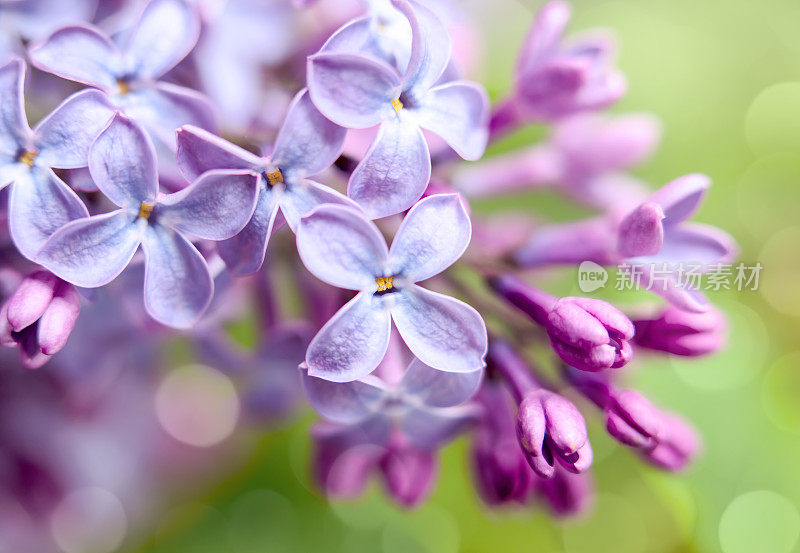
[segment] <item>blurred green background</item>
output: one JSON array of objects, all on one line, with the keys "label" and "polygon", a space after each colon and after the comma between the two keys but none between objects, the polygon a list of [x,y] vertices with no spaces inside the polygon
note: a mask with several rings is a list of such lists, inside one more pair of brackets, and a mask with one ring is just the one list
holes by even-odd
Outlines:
[{"label": "blurred green background", "polygon": [[[798,0],[575,0],[571,31],[599,26],[613,29],[620,42],[620,64],[629,79],[629,93],[613,112],[650,111],[664,121],[664,143],[654,158],[637,174],[657,186],[687,172],[706,172],[715,183],[697,219],[717,225],[735,235],[741,247],[740,261],[763,264],[759,291],[711,293],[711,299],[726,311],[733,325],[729,350],[704,360],[639,359],[629,381],[663,407],[682,413],[696,424],[705,439],[705,452],[687,475],[670,475],[655,471],[609,440],[590,408],[585,408],[595,451],[596,502],[592,513],[580,520],[556,521],[541,509],[490,511],[482,505],[470,482],[468,444],[463,438],[444,451],[440,483],[429,503],[410,513],[391,506],[376,485],[357,503],[329,504],[310,485],[308,474],[310,416],[266,436],[260,428],[220,448],[244,446],[253,453],[226,461],[225,477],[209,489],[204,481],[152,523],[154,530],[131,552],[234,553],[321,551],[331,552],[442,553],[497,551],[653,553],[683,552],[766,553],[799,552],[800,514],[800,354],[798,324],[800,313],[800,9]],[[488,0],[468,5],[487,37],[483,81],[495,99],[506,91],[519,44],[540,2]],[[559,220],[575,212],[549,197],[534,197],[524,202],[541,215]],[[559,291],[570,293],[571,275]]]}]

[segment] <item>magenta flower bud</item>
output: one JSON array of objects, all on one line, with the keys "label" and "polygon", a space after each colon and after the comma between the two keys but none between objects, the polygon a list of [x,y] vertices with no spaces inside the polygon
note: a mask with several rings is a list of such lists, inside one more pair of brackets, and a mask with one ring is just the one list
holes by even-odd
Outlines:
[{"label": "magenta flower bud", "polygon": [[683,471],[699,452],[701,448],[700,440],[695,430],[686,421],[670,413],[662,413],[662,421],[664,429],[654,449],[643,452],[643,457],[651,463],[663,469],[674,472]]},{"label": "magenta flower bud", "polygon": [[384,482],[388,493],[401,505],[408,508],[418,506],[431,492],[435,483],[438,470],[438,464],[433,452],[420,450],[400,440],[393,440],[387,450],[381,458],[379,465],[384,477]]},{"label": "magenta flower bud", "polygon": [[557,467],[552,478],[540,481],[537,486],[541,496],[545,500],[553,514],[558,517],[576,516],[586,511],[591,502],[593,489],[593,483],[590,473],[586,472],[578,474],[571,473],[566,470]]},{"label": "magenta flower bud", "polygon": [[45,271],[36,271],[24,279],[19,286],[0,309],[0,344],[9,347],[19,346],[19,352],[22,365],[33,370],[41,366],[64,346],[76,323],[80,310],[80,301],[78,293],[74,286]]},{"label": "magenta flower bud", "polygon": [[535,322],[543,326],[547,326],[547,318],[550,311],[557,302],[557,298],[535,288],[514,275],[506,274],[490,279],[489,283],[495,292],[508,302],[522,311]]},{"label": "magenta flower bud", "polygon": [[526,396],[520,404],[517,416],[517,433],[520,444],[526,455],[530,465],[536,473],[545,478],[553,477],[555,468],[554,459],[558,459],[567,470],[577,473],[587,469],[591,465],[592,456],[584,419],[576,407],[568,399],[547,390],[539,389]]},{"label": "magenta flower bud", "polygon": [[632,356],[632,349],[628,341],[632,339],[634,334],[634,326],[624,314],[605,301],[595,299],[566,297],[559,300],[548,315],[547,331],[554,349],[561,359],[569,365],[582,370],[597,371],[609,368],[617,368],[626,364]]},{"label": "magenta flower bud", "polygon": [[646,255],[655,255],[661,250],[664,240],[664,232],[662,221],[665,217],[662,207],[655,202],[645,202],[633,210],[621,223],[618,236],[618,251],[623,257],[630,258]]},{"label": "magenta flower bud", "polygon": [[642,449],[650,449],[654,447],[662,431],[662,416],[652,405],[648,400],[633,390],[626,390],[611,393],[605,410],[607,430],[613,437],[623,444]]},{"label": "magenta flower bud", "polygon": [[713,308],[703,313],[692,313],[668,305],[656,319],[643,319],[633,321],[636,331],[634,343],[639,346],[649,349],[684,356],[699,356],[708,354],[718,351],[725,345],[727,338],[727,326],[725,316],[720,312]]}]

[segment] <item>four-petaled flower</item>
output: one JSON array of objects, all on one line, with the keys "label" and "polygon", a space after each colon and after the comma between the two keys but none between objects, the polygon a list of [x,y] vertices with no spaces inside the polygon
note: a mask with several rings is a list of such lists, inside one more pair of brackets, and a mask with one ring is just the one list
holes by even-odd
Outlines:
[{"label": "four-petaled flower", "polygon": [[412,353],[425,363],[439,370],[458,372],[468,372],[482,366],[487,347],[486,327],[480,315],[470,306],[453,298],[429,291],[415,284],[442,272],[460,257],[469,243],[472,225],[457,194],[429,196],[417,203],[407,214],[395,237],[390,250],[375,225],[355,209],[342,206],[327,205],[319,207],[301,219],[297,232],[298,251],[306,267],[321,280],[359,293],[327,322],[310,344],[306,358],[309,374],[334,381],[352,381],[372,372],[383,358],[388,346],[392,321]]},{"label": "four-petaled flower", "polygon": [[16,247],[25,256],[32,259],[50,235],[61,226],[72,220],[87,216],[88,212],[79,197],[53,172],[52,168],[76,168],[87,166],[89,146],[113,115],[113,108],[100,91],[92,90],[78,92],[67,99],[32,130],[27,123],[23,94],[25,75],[25,64],[20,58],[14,58],[0,69],[0,175],[0,189],[12,183],[8,212],[10,233]]},{"label": "four-petaled flower", "polygon": [[117,114],[93,144],[89,157],[89,169],[98,187],[120,210],[75,220],[60,229],[45,243],[36,260],[65,280],[79,287],[100,287],[115,279],[126,268],[141,243],[145,257],[144,297],[146,309],[153,318],[167,325],[180,328],[191,326],[208,306],[213,294],[213,282],[204,258],[184,234],[210,240],[226,240],[242,229],[254,211],[257,191],[257,177],[249,171],[219,173],[214,171],[206,173],[185,189],[170,195],[158,196],[158,181],[154,147],[142,129],[123,115]]},{"label": "four-petaled flower", "polygon": [[220,170],[219,174],[248,170],[258,177],[259,195],[256,209],[247,226],[236,236],[218,244],[218,251],[230,270],[239,275],[252,273],[258,270],[263,262],[267,245],[278,211],[282,213],[291,229],[295,230],[301,216],[320,204],[329,203],[342,204],[357,207],[353,202],[333,189],[306,178],[322,171],[330,166],[341,152],[345,130],[327,120],[319,113],[303,89],[294,99],[270,157],[260,157],[198,128],[186,126],[178,130],[178,165],[187,178],[194,179],[209,170]]},{"label": "four-petaled flower", "polygon": [[484,152],[488,135],[488,100],[484,89],[475,83],[460,81],[437,84],[450,60],[451,46],[448,34],[436,16],[425,7],[403,0],[393,0],[393,5],[407,17],[412,29],[411,53],[405,72],[378,60],[368,52],[360,55],[326,50],[326,46],[308,60],[308,85],[312,101],[327,118],[347,128],[360,129],[380,125],[377,136],[363,159],[353,172],[348,185],[348,194],[371,216],[375,218],[398,213],[408,208],[421,197],[430,179],[431,167],[430,153],[422,129],[431,131],[443,138],[459,155],[468,160],[478,159]]}]

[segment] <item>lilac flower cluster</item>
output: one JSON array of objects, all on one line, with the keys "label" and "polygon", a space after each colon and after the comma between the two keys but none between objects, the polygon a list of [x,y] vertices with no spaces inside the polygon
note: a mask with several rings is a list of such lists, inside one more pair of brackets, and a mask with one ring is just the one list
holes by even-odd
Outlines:
[{"label": "lilac flower cluster", "polygon": [[[646,159],[658,141],[659,125],[648,115],[600,116],[625,93],[625,80],[615,66],[612,40],[599,34],[563,39],[571,8],[557,0],[540,9],[521,48],[510,92],[492,106],[482,86],[461,76],[468,63],[451,26],[449,1],[371,0],[349,6],[275,0],[271,9],[232,0],[220,8],[215,2],[176,0],[53,3],[43,0],[0,1],[0,15],[12,30],[0,29],[0,186],[10,190],[1,211],[9,230],[0,236],[7,279],[0,316],[1,345],[18,348],[22,367],[79,366],[95,375],[114,371],[100,360],[150,351],[180,330],[201,360],[235,377],[249,415],[260,421],[290,415],[301,393],[324,420],[313,427],[314,473],[321,490],[334,497],[357,496],[376,473],[392,498],[408,508],[422,502],[436,486],[438,452],[459,435],[471,435],[475,484],[487,504],[546,502],[556,516],[578,513],[590,503],[592,450],[583,412],[593,404],[603,412],[609,436],[654,465],[675,472],[690,464],[700,444],[689,424],[620,385],[626,368],[648,352],[686,356],[710,355],[725,345],[725,320],[699,292],[686,289],[676,276],[660,291],[662,307],[624,311],[597,297],[555,297],[531,285],[541,270],[583,262],[710,266],[735,258],[735,241],[720,229],[689,222],[711,184],[703,174],[679,177],[654,193],[625,171]],[[508,214],[474,215],[482,198],[549,186],[597,213],[589,219],[553,225]],[[534,122],[552,129],[543,142],[478,162],[489,145]],[[254,324],[257,352],[234,346],[226,326],[245,317]],[[72,93],[31,130],[24,107]],[[288,30],[281,45],[263,43],[265,32]],[[98,329],[95,340],[70,333],[82,327]]]}]

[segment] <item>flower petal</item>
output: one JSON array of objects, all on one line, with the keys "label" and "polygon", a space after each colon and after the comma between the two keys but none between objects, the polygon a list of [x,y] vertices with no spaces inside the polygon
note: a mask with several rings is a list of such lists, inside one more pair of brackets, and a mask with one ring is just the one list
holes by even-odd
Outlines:
[{"label": "flower petal", "polygon": [[363,379],[350,382],[334,382],[308,375],[306,370],[301,370],[303,385],[307,397],[314,410],[327,419],[336,422],[347,424],[357,423],[376,413],[381,404],[387,396],[387,390],[380,379],[368,375]]},{"label": "flower petal", "polygon": [[[74,22],[91,20],[97,7],[97,0],[73,0],[66,2],[59,0],[29,0],[25,1],[11,0],[17,15],[14,22],[20,36],[30,40],[42,37],[59,28]],[[2,4],[8,5],[9,1]]]},{"label": "flower petal", "polygon": [[89,170],[97,186],[112,202],[121,207],[139,210],[142,202],[154,203],[158,192],[158,178],[155,149],[149,138],[139,125],[121,114],[117,113],[97,138],[91,148],[89,154]]},{"label": "flower petal", "polygon": [[56,230],[73,220],[88,216],[88,212],[79,197],[49,169],[35,167],[28,171],[21,172],[11,189],[8,211],[10,234],[19,252],[29,259],[34,259],[38,251]]},{"label": "flower petal", "polygon": [[736,258],[738,250],[735,240],[727,233],[716,227],[699,223],[685,223],[676,227],[666,229],[662,250],[650,258],[657,266],[664,263],[671,267],[699,264],[703,265],[703,271],[713,270],[713,265],[732,262]]},{"label": "flower petal", "polygon": [[313,104],[306,88],[296,95],[289,109],[282,127],[276,139],[271,161],[286,171],[300,171],[302,176],[313,175],[329,167],[340,156],[347,130],[333,123],[321,114]]},{"label": "flower petal", "polygon": [[115,279],[126,267],[138,248],[144,234],[145,223],[129,213],[121,210],[110,213],[79,219],[64,226],[47,241],[37,256],[36,261],[64,280],[80,287],[93,288],[105,285]]},{"label": "flower petal", "polygon": [[146,259],[145,267],[144,294],[145,308],[152,317],[163,324],[176,328],[188,328],[196,322],[211,302],[214,285],[205,260],[195,247],[178,232],[158,224],[148,225],[142,244]]},{"label": "flower petal", "polygon": [[401,426],[403,433],[415,447],[428,451],[435,450],[448,443],[480,420],[480,411],[472,405],[434,409],[427,409],[423,407],[411,409],[402,419]]},{"label": "flower petal", "polygon": [[292,185],[285,190],[281,197],[281,210],[288,224],[293,231],[296,229],[301,217],[307,214],[319,205],[328,204],[336,204],[345,205],[360,212],[360,207],[348,197],[331,188],[305,178],[302,183]]},{"label": "flower petal", "polygon": [[229,271],[238,276],[242,276],[254,273],[260,268],[264,261],[267,245],[275,224],[276,216],[279,211],[276,195],[262,185],[257,200],[255,209],[250,220],[238,234],[217,244],[218,253],[225,263]]},{"label": "flower petal", "polygon": [[382,301],[370,292],[361,292],[337,312],[322,328],[314,338],[309,346],[306,356],[306,363],[309,375],[336,382],[349,382],[366,376],[376,368],[384,356],[388,347],[391,325],[391,318]]},{"label": "flower petal", "polygon": [[86,25],[75,25],[59,29],[43,42],[30,47],[29,54],[32,64],[40,70],[71,80],[109,90],[116,89],[118,76],[122,75],[122,63],[121,56],[115,45],[99,29]]},{"label": "flower petal", "polygon": [[517,64],[517,75],[522,76],[534,71],[543,59],[554,52],[557,48],[571,16],[571,6],[566,2],[556,0],[547,3],[539,12],[524,41]]},{"label": "flower petal", "polygon": [[401,336],[413,354],[426,364],[436,369],[451,372],[470,372],[484,366],[484,359],[487,349],[487,333],[484,321],[475,309],[459,300],[412,285],[392,294],[395,303],[391,308],[392,318]]},{"label": "flower petal", "polygon": [[298,253],[305,266],[318,278],[334,286],[354,290],[376,289],[375,277],[384,276],[384,267],[388,254],[386,243],[376,226],[357,210],[348,207],[335,205],[322,205],[302,218],[296,230]]},{"label": "flower petal", "polygon": [[402,0],[391,0],[394,7],[403,13],[409,21],[412,31],[412,40],[410,60],[403,78],[403,89],[427,90],[437,82],[449,63],[452,50],[452,46],[449,33],[437,16],[429,9],[417,2]]},{"label": "flower petal", "polygon": [[126,69],[140,79],[156,79],[180,62],[194,47],[198,39],[200,31],[200,19],[194,7],[184,0],[151,0],[147,5],[129,41],[125,50],[128,65]]},{"label": "flower petal", "polygon": [[413,282],[421,281],[440,273],[455,262],[465,251],[470,241],[471,233],[471,223],[458,194],[437,194],[423,199],[411,208],[397,232],[390,249],[390,268],[392,274],[399,274]]},{"label": "flower petal", "polygon": [[205,173],[192,184],[182,190],[166,196],[159,201],[158,220],[162,224],[207,240],[226,240],[240,232],[252,217],[256,204],[260,177],[250,170],[214,170]]},{"label": "flower petal", "polygon": [[400,89],[400,79],[394,70],[385,64],[362,56],[347,54],[330,54],[322,53],[308,57],[307,79],[310,96],[315,106],[329,119],[339,125],[349,128],[365,128],[373,126],[383,120],[395,117],[396,112],[390,101],[399,97]]},{"label": "flower petal", "polygon": [[105,94],[98,90],[90,89],[81,91],[69,97],[36,126],[34,130],[34,140],[39,153],[35,161],[42,166],[70,169],[87,166],[90,146],[113,117],[116,109]]},{"label": "flower petal", "polygon": [[206,171],[217,169],[255,169],[265,163],[260,157],[201,128],[191,125],[187,125],[177,129],[177,160],[181,171],[188,180],[193,181]]},{"label": "flower petal", "polygon": [[362,160],[353,172],[348,184],[348,195],[360,205],[371,218],[378,218],[398,213],[412,206],[422,195],[427,187],[431,172],[430,154],[424,137],[419,127],[407,118],[396,118],[382,123],[375,139]]},{"label": "flower petal", "polygon": [[665,217],[663,222],[665,226],[672,225],[687,219],[697,210],[711,184],[710,178],[702,174],[690,174],[678,178],[663,186],[650,197],[650,201],[657,203],[662,207]]},{"label": "flower petal", "polygon": [[476,83],[457,81],[435,87],[419,107],[413,110],[420,126],[437,134],[463,158],[472,161],[479,159],[484,153],[488,139],[489,103],[485,89]]},{"label": "flower petal", "polygon": [[11,61],[0,68],[0,107],[0,154],[11,156],[17,155],[20,145],[24,144],[30,133],[24,106],[24,93],[25,63],[19,58],[13,56]]},{"label": "flower petal", "polygon": [[127,115],[141,124],[157,139],[174,151],[176,147],[176,130],[184,125],[194,125],[212,131],[217,131],[216,111],[207,97],[196,91],[169,83],[158,82],[155,86],[135,90],[121,97],[124,110]]},{"label": "flower petal", "polygon": [[415,358],[409,366],[401,382],[400,387],[405,394],[414,396],[427,406],[434,407],[449,407],[458,405],[470,399],[478,389],[484,372],[481,368],[468,372],[458,373],[436,370]]}]

